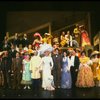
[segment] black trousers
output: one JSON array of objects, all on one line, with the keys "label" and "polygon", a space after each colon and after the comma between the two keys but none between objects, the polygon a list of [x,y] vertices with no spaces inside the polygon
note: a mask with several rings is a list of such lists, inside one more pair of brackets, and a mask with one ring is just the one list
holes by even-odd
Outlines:
[{"label": "black trousers", "polygon": [[40,79],[32,79],[32,86],[33,90],[39,90],[40,88]]},{"label": "black trousers", "polygon": [[55,69],[53,72],[54,80],[54,84],[56,87],[61,86],[61,69]]},{"label": "black trousers", "polygon": [[70,70],[71,72],[72,83],[72,87],[76,87],[75,83],[76,84],[77,77],[77,73],[79,72],[74,71],[77,69],[73,66],[72,65]]},{"label": "black trousers", "polygon": [[19,69],[16,68],[16,70],[14,70],[13,82],[13,86],[11,87],[15,88],[19,88],[21,84],[20,85],[21,82],[22,74],[21,74]]},{"label": "black trousers", "polygon": [[7,70],[2,70],[4,77],[4,87],[8,88],[8,87],[12,86],[11,85],[10,72],[9,74]]}]

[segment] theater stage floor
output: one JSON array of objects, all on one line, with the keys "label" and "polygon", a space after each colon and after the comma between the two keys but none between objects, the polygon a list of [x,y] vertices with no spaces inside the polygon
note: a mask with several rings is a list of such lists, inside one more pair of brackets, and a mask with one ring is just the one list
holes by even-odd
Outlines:
[{"label": "theater stage floor", "polygon": [[44,90],[40,89],[38,92],[38,94],[37,96],[35,92],[34,94],[34,90],[29,89],[31,90],[28,90],[21,89],[19,90],[5,89],[0,88],[0,98],[23,98],[21,99],[26,98],[30,98],[28,99],[37,98],[74,98],[72,99],[77,98],[90,98],[88,99],[93,98],[100,99],[100,87],[94,87],[92,88],[79,88],[67,89],[69,90],[65,89],[56,89],[56,90],[51,92],[51,91]]}]

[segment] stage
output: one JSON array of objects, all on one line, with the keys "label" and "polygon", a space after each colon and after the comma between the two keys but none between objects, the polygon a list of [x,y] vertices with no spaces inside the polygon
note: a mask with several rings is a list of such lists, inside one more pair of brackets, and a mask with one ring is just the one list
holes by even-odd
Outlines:
[{"label": "stage", "polygon": [[66,89],[57,89],[54,91],[49,91],[40,89],[37,94],[36,92],[35,94],[34,90],[30,89],[31,90],[26,89],[28,90],[21,89],[17,90],[7,89],[2,89],[1,87],[0,92],[0,98],[4,98],[8,99],[9,98],[11,99],[16,98],[14,99],[18,98],[23,99],[23,98],[28,99],[38,98],[36,99],[45,98],[43,99],[48,98],[61,98],[59,99],[63,98],[61,99],[66,98],[72,99],[76,98],[74,99],[79,98],[83,98],[87,99],[86,98],[90,99],[91,97],[91,99],[95,98],[96,99],[100,99],[100,87],[94,87],[92,88],[80,88]]}]

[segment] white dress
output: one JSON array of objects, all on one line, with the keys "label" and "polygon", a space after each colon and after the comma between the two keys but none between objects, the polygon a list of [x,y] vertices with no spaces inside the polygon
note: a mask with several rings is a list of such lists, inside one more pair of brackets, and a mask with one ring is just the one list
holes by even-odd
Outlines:
[{"label": "white dress", "polygon": [[51,86],[52,85],[53,77],[51,74],[51,72],[53,65],[53,61],[51,57],[49,56],[46,57],[46,56],[42,58],[42,88],[46,89],[47,88]]}]

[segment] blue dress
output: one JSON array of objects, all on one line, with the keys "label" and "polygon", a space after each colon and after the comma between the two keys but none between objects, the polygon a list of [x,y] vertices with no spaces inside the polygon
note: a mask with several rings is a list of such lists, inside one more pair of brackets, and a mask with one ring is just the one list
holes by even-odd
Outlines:
[{"label": "blue dress", "polygon": [[63,56],[62,61],[62,66],[61,79],[61,88],[66,89],[70,89],[72,85],[71,74],[70,69],[68,69],[68,58],[66,57],[64,58]]}]

